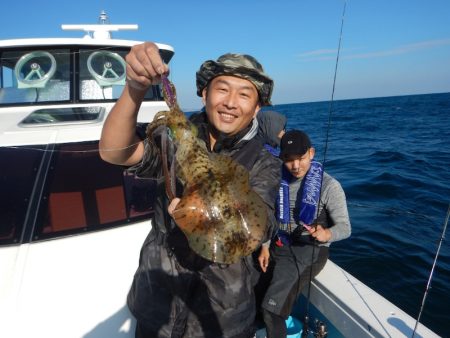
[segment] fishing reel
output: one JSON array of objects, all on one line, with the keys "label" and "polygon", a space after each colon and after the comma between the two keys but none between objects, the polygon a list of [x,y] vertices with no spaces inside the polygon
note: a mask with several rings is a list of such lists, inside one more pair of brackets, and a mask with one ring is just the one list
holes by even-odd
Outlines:
[{"label": "fishing reel", "polygon": [[318,338],[325,338],[329,335],[328,334],[327,328],[325,323],[317,319],[314,320],[314,326],[313,328],[309,328],[308,323],[308,317],[305,317],[305,320],[303,324],[303,328],[301,336],[303,338],[311,337]]},{"label": "fishing reel", "polygon": [[319,338],[326,338],[328,334],[326,326],[323,322],[316,319],[315,322],[315,329],[314,337]]}]

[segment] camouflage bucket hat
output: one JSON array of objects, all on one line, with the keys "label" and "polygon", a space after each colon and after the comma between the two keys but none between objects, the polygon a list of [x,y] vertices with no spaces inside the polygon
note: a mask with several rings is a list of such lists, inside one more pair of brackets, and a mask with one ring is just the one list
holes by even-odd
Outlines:
[{"label": "camouflage bucket hat", "polygon": [[265,74],[262,66],[255,58],[249,55],[228,53],[221,56],[216,61],[210,60],[204,62],[196,74],[197,95],[202,97],[202,91],[212,79],[220,75],[229,75],[239,77],[248,80],[253,83],[257,90],[259,95],[260,103],[263,105],[271,105],[270,101],[273,88],[273,80]]}]

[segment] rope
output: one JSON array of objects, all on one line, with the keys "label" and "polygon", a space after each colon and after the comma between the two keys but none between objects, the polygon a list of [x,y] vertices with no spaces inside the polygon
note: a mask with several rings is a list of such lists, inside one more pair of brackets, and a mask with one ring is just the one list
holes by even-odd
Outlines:
[{"label": "rope", "polygon": [[[134,143],[125,147],[117,148],[98,148],[87,150],[50,150],[44,149],[25,146],[26,147],[20,146],[0,146],[0,150],[2,148],[9,149],[30,150],[35,151],[57,153],[96,153],[101,151],[104,152],[109,152],[125,150],[133,147],[137,145],[143,141],[139,141],[139,142]],[[93,140],[96,141],[98,140]]]},{"label": "rope", "polygon": [[[82,51],[66,52],[52,52],[52,55],[61,55],[59,56],[70,55],[85,54],[88,52],[92,52],[108,50],[112,50],[116,51],[118,47],[119,46],[104,46],[106,47],[91,49],[86,49]],[[4,57],[0,58],[0,60],[16,60],[19,58],[16,56],[12,57]],[[63,49],[69,49],[72,47],[68,46]],[[57,48],[54,50],[60,49],[62,48]]]}]

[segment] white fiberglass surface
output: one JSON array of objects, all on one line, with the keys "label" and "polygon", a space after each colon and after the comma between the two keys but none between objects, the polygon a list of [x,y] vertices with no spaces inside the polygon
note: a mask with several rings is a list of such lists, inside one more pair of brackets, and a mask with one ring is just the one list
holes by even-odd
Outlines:
[{"label": "white fiberglass surface", "polygon": [[[314,280],[311,295],[311,301],[334,326],[346,337],[411,337],[416,320],[410,316],[395,305],[374,291],[366,285],[329,260],[324,268]],[[415,337],[439,337],[423,325],[419,325]]]},{"label": "white fiberglass surface", "polygon": [[14,304],[5,312],[0,329],[0,337],[76,337],[98,338],[103,337],[134,337],[134,321],[126,306],[126,296],[138,264],[139,250],[150,228],[150,220],[136,224],[87,234],[23,245],[27,247],[26,257],[16,269],[16,273],[20,275],[20,287]]}]

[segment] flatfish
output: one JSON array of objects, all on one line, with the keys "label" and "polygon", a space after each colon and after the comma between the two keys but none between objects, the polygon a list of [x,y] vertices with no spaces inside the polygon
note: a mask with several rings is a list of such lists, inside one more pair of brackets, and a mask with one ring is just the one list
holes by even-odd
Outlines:
[{"label": "flatfish", "polygon": [[[176,223],[186,236],[190,247],[199,255],[211,261],[218,263],[231,264],[250,254],[259,247],[267,231],[268,216],[265,204],[261,197],[252,190],[249,183],[249,173],[243,166],[234,161],[231,157],[209,152],[204,141],[198,138],[196,128],[187,118],[177,104],[175,86],[163,75],[163,92],[164,98],[170,110],[157,113],[147,129],[147,136],[151,143],[153,139],[152,134],[157,127],[165,125],[175,146],[176,175],[184,185],[183,194],[172,216]],[[169,175],[165,175],[167,181]]]}]

